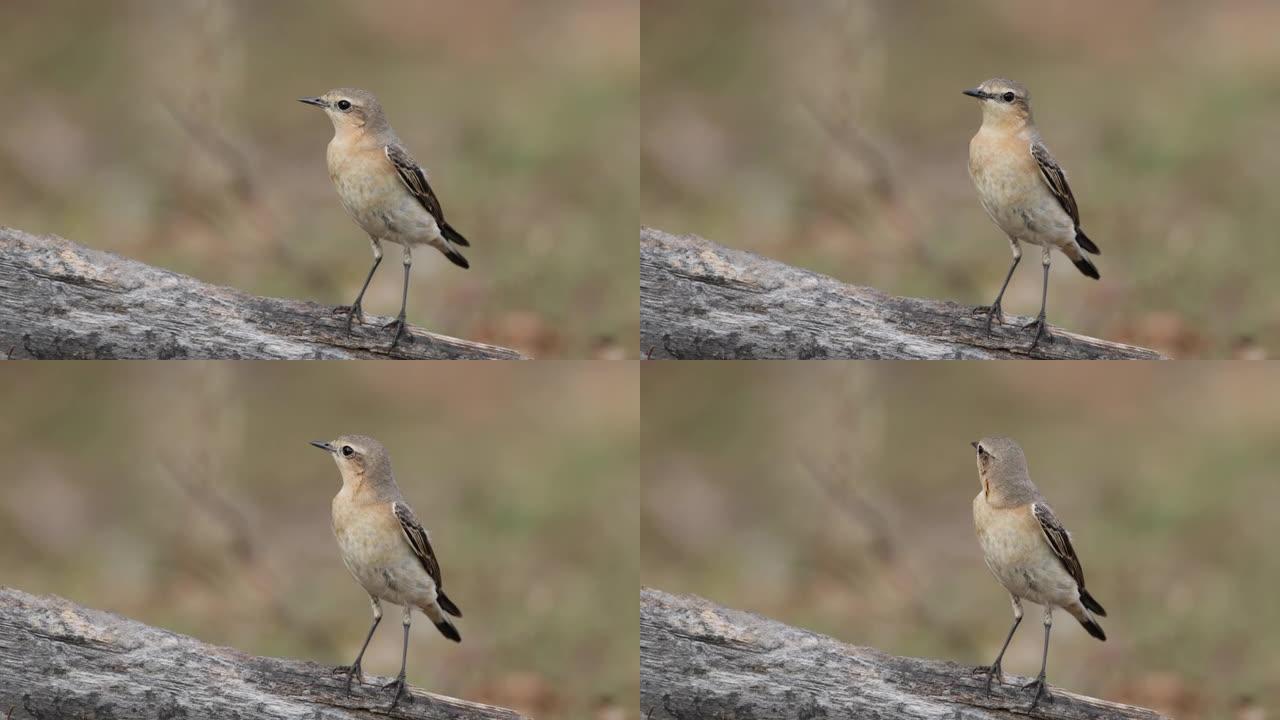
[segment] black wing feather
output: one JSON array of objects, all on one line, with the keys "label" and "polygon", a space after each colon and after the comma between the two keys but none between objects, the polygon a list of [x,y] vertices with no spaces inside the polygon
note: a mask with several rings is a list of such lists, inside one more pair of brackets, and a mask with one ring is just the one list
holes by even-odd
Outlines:
[{"label": "black wing feather", "polygon": [[1039,141],[1031,143],[1031,152],[1039,167],[1042,176],[1051,192],[1071,218],[1078,229],[1080,223],[1078,207],[1063,171],[1046,147]]}]

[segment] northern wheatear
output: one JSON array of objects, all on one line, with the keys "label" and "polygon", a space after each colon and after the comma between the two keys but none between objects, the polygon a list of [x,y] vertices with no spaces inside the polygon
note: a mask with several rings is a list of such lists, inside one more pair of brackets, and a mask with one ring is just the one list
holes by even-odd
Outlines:
[{"label": "northern wheatear", "polygon": [[1041,246],[1043,273],[1042,303],[1037,320],[1026,327],[1036,327],[1036,335],[1028,351],[1034,349],[1044,334],[1048,279],[1052,249],[1056,248],[1065,254],[1084,275],[1096,279],[1100,277],[1097,269],[1084,253],[1100,254],[1100,250],[1081,230],[1078,208],[1064,173],[1042,140],[1032,118],[1029,94],[1025,87],[1011,80],[995,78],[963,93],[980,99],[984,121],[970,143],[969,171],[984,209],[999,228],[1006,233],[1012,248],[1013,262],[993,304],[978,310],[987,314],[987,333],[994,318],[1003,323],[1002,297],[1021,258],[1020,241]]},{"label": "northern wheatear", "polygon": [[445,614],[461,617],[461,611],[443,592],[441,571],[428,535],[402,496],[393,476],[389,454],[379,442],[367,436],[345,435],[331,442],[313,441],[313,445],[330,453],[339,468],[343,485],[332,501],[332,523],[344,564],[370,597],[374,618],[363,645],[353,664],[335,670],[347,674],[347,689],[349,693],[353,676],[363,683],[361,659],[382,617],[381,600],[403,607],[403,640],[402,663],[397,679],[383,688],[396,687],[393,709],[404,691],[408,643],[412,610],[419,608],[446,638],[460,643],[461,635]]},{"label": "northern wheatear", "polygon": [[1046,667],[1053,608],[1060,607],[1076,618],[1093,637],[1105,641],[1105,633],[1092,615],[1106,616],[1105,609],[1087,592],[1081,564],[1071,543],[1070,537],[1030,479],[1025,455],[1017,443],[1006,437],[988,437],[972,444],[976,451],[981,490],[973,502],[974,522],[987,566],[1011,596],[1014,622],[994,663],[974,671],[987,674],[987,690],[989,694],[993,676],[1003,682],[1001,660],[1023,616],[1021,601],[1025,599],[1042,606],[1044,630],[1042,665],[1036,680],[1023,687],[1036,687],[1032,710],[1045,692]]},{"label": "northern wheatear", "polygon": [[338,88],[318,97],[302,98],[298,101],[322,108],[333,124],[335,133],[328,146],[327,161],[330,176],[337,188],[342,205],[359,226],[369,235],[374,256],[374,262],[353,304],[343,309],[348,315],[347,328],[349,333],[353,317],[363,322],[362,298],[383,256],[381,243],[385,241],[401,245],[404,276],[401,308],[397,320],[387,326],[397,328],[392,344],[393,349],[404,333],[408,283],[414,245],[428,245],[442,252],[452,263],[466,269],[469,265],[456,246],[469,246],[469,242],[446,222],[441,206],[427,180],[428,174],[409,154],[388,122],[375,96],[367,91],[353,88]]}]

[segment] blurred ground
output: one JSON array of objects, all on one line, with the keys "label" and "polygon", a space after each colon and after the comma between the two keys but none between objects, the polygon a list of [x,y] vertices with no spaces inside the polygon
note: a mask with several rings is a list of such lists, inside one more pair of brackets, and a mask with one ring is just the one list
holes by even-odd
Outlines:
[{"label": "blurred ground", "polygon": [[[415,254],[408,319],[431,330],[520,349],[537,357],[635,356],[638,331],[635,244],[619,237],[637,218],[639,6],[634,0],[587,0],[443,2],[329,0],[269,2],[201,0],[91,2],[0,3],[0,95],[6,99],[5,124],[0,133],[0,223],[36,233],[56,233],[74,241],[259,294],[306,298],[335,305],[351,303],[372,260],[367,238],[342,210],[325,168],[324,151],[333,129],[322,113],[295,100],[351,84],[376,92],[405,143],[428,171],[450,221],[472,241],[470,272],[459,271],[432,250]],[[365,301],[367,312],[394,316],[400,299],[399,250],[393,246]]]},{"label": "blurred ground", "polygon": [[[1012,619],[1008,598],[983,563],[972,524],[971,501],[980,489],[970,441],[989,434],[1009,433],[1026,449],[1033,478],[1073,536],[1091,591],[1107,609],[1105,644],[1093,640],[1070,618],[1057,613],[1048,672],[1052,684],[1088,694],[1160,709],[1181,719],[1264,716],[1280,702],[1280,661],[1273,644],[1280,629],[1280,560],[1269,517],[1280,502],[1279,467],[1280,371],[1237,364],[936,364],[663,363],[643,366],[641,582],[672,592],[690,592],[852,642],[906,655],[937,657],[974,665],[992,662]],[[1029,677],[1040,667],[1039,608],[1028,605],[1028,614],[1005,659],[1005,671]]]},{"label": "blurred ground", "polygon": [[[1087,233],[1102,247],[1100,283],[1085,278],[1060,257],[1054,261],[1049,320],[1081,332],[1158,348],[1181,357],[1255,357],[1280,352],[1280,295],[1273,290],[1280,249],[1271,239],[1280,217],[1273,179],[1280,162],[1280,145],[1269,141],[1280,122],[1280,4],[1261,0],[1082,2],[1055,5],[999,0],[953,3],[906,1],[647,0],[642,15],[642,222],[674,233],[690,232],[885,291],[985,304],[993,298],[1011,258],[1005,238],[981,210],[967,174],[967,142],[980,124],[980,109],[959,91],[999,74],[1029,85],[1038,124],[1069,175]],[[1006,310],[1032,316],[1039,303],[1039,265],[1023,263],[1006,298]]]},{"label": "blurred ground", "polygon": [[[33,593],[51,593],[246,652],[303,658],[330,665],[351,663],[371,620],[367,597],[343,567],[330,528],[329,505],[341,482],[333,461],[307,443],[349,432],[373,434],[390,449],[400,487],[433,537],[449,594],[463,610],[461,645],[447,642],[419,615],[411,633],[408,680],[431,691],[522,709],[536,718],[638,719],[637,483],[638,373],[633,364],[453,364],[411,368],[386,363],[244,364],[8,365],[0,377],[0,450],[8,468],[0,488],[0,582]],[[399,610],[392,608],[365,656],[366,673],[394,677],[400,658]]]}]

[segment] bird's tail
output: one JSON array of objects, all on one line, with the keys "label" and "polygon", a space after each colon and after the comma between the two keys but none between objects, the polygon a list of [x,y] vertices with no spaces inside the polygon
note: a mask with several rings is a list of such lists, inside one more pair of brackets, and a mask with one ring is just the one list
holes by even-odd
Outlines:
[{"label": "bird's tail", "polygon": [[[442,235],[451,243],[458,246],[469,247],[470,245],[468,240],[446,222],[443,222],[441,229]],[[1092,251],[1097,253],[1096,249]]]},{"label": "bird's tail", "polygon": [[1090,635],[1101,641],[1106,641],[1106,634],[1091,613],[1095,612],[1102,616],[1107,615],[1101,605],[1086,592],[1081,590],[1081,604],[1076,605],[1068,610],[1080,623]]},{"label": "bird's tail", "polygon": [[464,269],[469,269],[469,262],[448,240],[444,240],[435,245],[452,263]]},{"label": "bird's tail", "polygon": [[[461,611],[442,591],[438,591],[437,596],[437,602],[445,612],[456,617],[462,617]],[[1105,612],[1100,613],[1105,616]]]},{"label": "bird's tail", "polygon": [[[1088,247],[1082,246],[1075,243],[1070,243],[1062,248],[1064,252],[1082,274],[1094,279],[1100,279],[1100,275],[1097,269],[1085,254],[1081,253],[1081,248],[1088,250],[1091,246],[1096,253],[1096,247],[1089,242]],[[1089,240],[1080,233],[1077,238],[1083,238],[1087,242]]]},{"label": "bird's tail", "polygon": [[1083,230],[1077,227],[1075,239],[1082,249],[1088,252],[1096,255],[1100,255],[1100,250],[1097,246],[1083,231]]},{"label": "bird's tail", "polygon": [[[461,636],[458,630],[444,614],[441,609],[448,609],[457,610],[457,608],[442,595],[438,595],[438,603],[423,604],[418,606],[432,622],[443,636],[455,642],[461,642]],[[450,613],[460,617],[460,613]]]},{"label": "bird's tail", "polygon": [[1104,608],[1089,594],[1087,590],[1081,589],[1080,593],[1081,601],[1085,608],[1101,617],[1106,617],[1107,614]]}]

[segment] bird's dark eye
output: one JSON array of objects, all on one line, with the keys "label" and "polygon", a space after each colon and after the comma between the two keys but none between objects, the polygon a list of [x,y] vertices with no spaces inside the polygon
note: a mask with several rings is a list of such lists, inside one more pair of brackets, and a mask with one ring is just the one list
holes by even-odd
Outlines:
[{"label": "bird's dark eye", "polygon": [[984,456],[987,455],[987,452],[983,447],[979,445],[977,449],[980,456]]},{"label": "bird's dark eye", "polygon": [[1017,96],[1012,92],[1007,92],[1003,94],[1002,99],[1006,102],[1013,102]]},{"label": "bird's dark eye", "polygon": [[[338,101],[337,106],[340,110],[346,111],[350,109],[353,105],[347,100],[343,99]],[[1008,96],[1010,100],[1013,95],[1009,94]],[[345,450],[350,448],[344,448]]]},{"label": "bird's dark eye", "polygon": [[354,454],[354,449],[348,445],[344,445],[341,450],[343,455],[349,457]]}]

